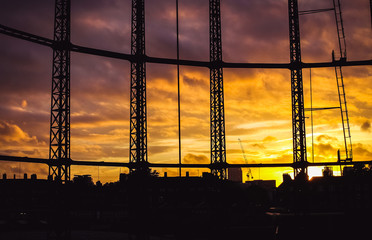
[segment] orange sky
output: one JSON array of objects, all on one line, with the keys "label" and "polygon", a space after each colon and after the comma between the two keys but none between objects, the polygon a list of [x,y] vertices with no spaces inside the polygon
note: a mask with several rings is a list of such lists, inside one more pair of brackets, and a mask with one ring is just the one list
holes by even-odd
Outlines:
[{"label": "orange sky", "polygon": [[[227,159],[228,163],[245,163],[238,140],[242,140],[247,159],[251,163],[292,162],[290,70],[246,69],[224,69]],[[71,157],[75,160],[107,161],[128,162],[129,144],[129,62],[94,56],[71,53]],[[52,53],[51,49],[6,36],[0,35],[0,154],[48,158],[49,134],[51,73]],[[289,62],[288,17],[287,0],[221,0],[223,60],[227,62]],[[147,64],[148,146],[150,162],[178,162],[177,107],[177,92],[176,67],[157,64]],[[130,53],[130,14],[131,0],[121,1],[85,0],[72,3],[71,22],[71,40],[76,44],[126,53]],[[180,66],[181,84],[182,156],[183,163],[210,163],[209,125],[209,70],[205,68]],[[343,68],[355,160],[372,160],[372,137],[371,133],[372,109],[372,66]],[[209,61],[208,1],[193,1],[179,0],[180,12],[180,59],[187,59]],[[149,56],[176,58],[175,14],[175,0],[147,0],[146,5],[146,52]],[[302,56],[303,62],[316,62],[331,61],[331,51],[337,48],[337,35],[333,12],[300,16]],[[0,23],[12,27],[35,34],[53,38],[53,1],[41,0],[34,1],[8,0],[0,10]],[[372,34],[368,0],[342,0],[344,24],[347,44],[348,60],[371,60],[372,46]],[[337,149],[343,148],[342,128],[339,110],[314,111],[314,143],[315,161],[337,161]],[[331,107],[339,105],[334,69],[319,68],[312,69],[313,107]],[[48,167],[34,164],[0,162],[0,173],[16,174],[25,172],[36,173],[41,177],[46,177]],[[292,169],[252,169],[254,178],[276,179],[278,184],[281,180],[283,171],[291,173]],[[332,7],[332,1],[313,0],[309,1],[299,0],[300,10]],[[115,168],[100,167],[100,181],[116,181],[120,172],[128,170]],[[94,181],[98,180],[98,167],[72,167],[72,174],[92,174]],[[310,108],[309,79],[309,69],[303,69],[305,106]],[[306,119],[308,159],[311,162],[311,132],[310,119]],[[177,169],[156,169],[161,172],[168,171],[168,176],[176,175]],[[199,175],[207,169],[189,169],[191,175]],[[319,168],[309,169],[310,175],[322,173]]]}]

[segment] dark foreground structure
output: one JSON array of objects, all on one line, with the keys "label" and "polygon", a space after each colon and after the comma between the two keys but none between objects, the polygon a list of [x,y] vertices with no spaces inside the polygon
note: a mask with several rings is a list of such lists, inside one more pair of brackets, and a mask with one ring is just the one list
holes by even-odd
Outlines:
[{"label": "dark foreground structure", "polygon": [[0,179],[0,239],[155,239],[361,239],[369,233],[372,193],[372,172],[369,167],[358,166],[353,168],[346,168],[342,177],[333,177],[330,171],[325,171],[323,177],[314,178],[308,181],[301,179],[292,180],[289,176],[285,176],[282,184],[276,189],[274,181],[256,181],[243,183],[221,180],[210,174],[206,174],[202,177],[191,177],[179,178],[129,175],[121,175],[120,181],[103,185],[99,183],[94,185],[89,175],[75,177],[73,182],[62,184],[54,181],[31,179]]}]

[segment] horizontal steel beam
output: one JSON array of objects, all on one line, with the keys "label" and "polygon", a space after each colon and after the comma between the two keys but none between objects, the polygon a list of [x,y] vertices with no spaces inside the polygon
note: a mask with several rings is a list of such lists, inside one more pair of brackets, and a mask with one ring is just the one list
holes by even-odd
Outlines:
[{"label": "horizontal steel beam", "polygon": [[107,57],[117,59],[125,60],[129,61],[133,61],[135,60],[135,56],[134,55],[121,53],[111,51],[103,50],[92,48],[80,46],[72,44],[69,45],[71,51],[81,53],[92,55]]},{"label": "horizontal steel beam", "polygon": [[50,39],[39,36],[29,33],[12,28],[8,27],[4,25],[0,24],[0,33],[10,36],[28,41],[42,45],[50,47],[53,47],[54,42],[55,41]]},{"label": "horizontal steel beam", "polygon": [[33,163],[40,163],[47,164],[51,161],[49,159],[37,158],[22,157],[12,156],[0,155],[0,161],[20,162]]},{"label": "horizontal steel beam", "polygon": [[[10,36],[28,41],[53,48],[54,49],[67,48],[71,51],[81,53],[99,56],[130,61],[136,61],[136,56],[129,54],[122,53],[98,49],[85,47],[69,43],[63,43],[65,44],[58,43],[51,39],[46,38],[8,27],[0,24],[0,33]],[[213,62],[201,61],[164,58],[152,57],[144,55],[141,57],[144,62],[152,63],[174,65],[178,64],[184,66],[205,67],[209,68],[213,67],[232,68],[241,68],[245,69],[252,68],[275,69],[290,69],[294,67],[298,67],[298,65],[295,66],[289,63],[239,63],[217,62]],[[344,59],[336,61],[313,63],[300,63],[300,68],[320,68],[340,66],[359,66],[372,65],[372,60],[347,61]]]},{"label": "horizontal steel beam", "polygon": [[[135,166],[134,163],[115,162],[93,161],[80,161],[72,160],[58,161],[46,159],[38,158],[21,157],[13,156],[0,155],[0,161],[20,162],[35,163],[45,164],[55,166],[59,164],[67,165],[88,166],[96,166],[119,167],[123,167],[132,168]],[[260,168],[287,167],[293,167],[296,165],[293,163],[263,163],[241,164],[230,164],[226,163],[219,166],[222,168]],[[148,163],[148,167],[157,168],[180,168],[178,167],[187,168],[213,168],[212,164],[190,164],[168,163]],[[307,167],[318,166],[337,166],[344,165],[367,164],[372,164],[372,160],[370,161],[364,161],[342,162],[314,162],[316,163],[308,162],[304,163]]]}]

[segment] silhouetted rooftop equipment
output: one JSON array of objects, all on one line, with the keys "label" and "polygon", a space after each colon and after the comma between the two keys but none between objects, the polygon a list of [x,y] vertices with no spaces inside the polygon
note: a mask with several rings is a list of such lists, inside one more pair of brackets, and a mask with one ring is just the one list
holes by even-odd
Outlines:
[{"label": "silhouetted rooftop equipment", "polygon": [[[229,168],[228,171],[228,180],[236,182],[242,182],[243,178],[242,180],[242,169],[240,168]],[[249,181],[249,178],[248,179]]]},{"label": "silhouetted rooftop equipment", "polygon": [[333,169],[331,167],[325,166],[322,172],[322,173],[324,177],[328,177],[333,176]]}]

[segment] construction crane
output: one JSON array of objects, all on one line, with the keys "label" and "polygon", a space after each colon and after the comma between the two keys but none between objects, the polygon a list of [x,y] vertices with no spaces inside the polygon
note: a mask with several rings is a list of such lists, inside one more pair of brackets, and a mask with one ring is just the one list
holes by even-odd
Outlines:
[{"label": "construction crane", "polygon": [[[335,71],[339,101],[339,107],[322,108],[318,108],[304,109],[312,111],[318,110],[333,109],[338,108],[340,109],[342,124],[343,131],[344,141],[345,154],[341,154],[341,150],[338,150],[338,162],[351,162],[353,158],[349,119],[348,114],[346,96],[343,78],[342,67],[340,66],[335,66]],[[332,0],[333,4],[333,8],[310,10],[300,11],[299,15],[311,14],[329,11],[334,11],[337,30],[338,41],[338,45],[339,51],[335,54],[334,49],[332,52],[332,58],[333,62],[338,61],[342,62],[346,62],[347,55],[346,52],[346,43],[342,16],[341,5],[340,0]]]},{"label": "construction crane", "polygon": [[[248,161],[246,156],[245,153],[242,143],[240,139],[241,138],[238,138],[239,144],[240,144],[243,156],[244,159],[246,164],[248,164]],[[248,180],[251,179],[253,179],[253,175],[250,168],[248,168],[248,171],[246,177],[247,175]]]},{"label": "construction crane", "polygon": [[[344,85],[342,69],[341,66],[335,66],[335,73],[337,82],[337,86],[339,99],[340,108],[344,138],[345,156],[341,156],[340,149],[338,152],[338,162],[342,161],[351,162],[353,158],[352,151],[352,146],[350,130],[349,119],[348,114],[346,97]],[[340,61],[346,61],[346,43],[344,29],[343,24],[341,7],[340,0],[333,0],[333,4],[337,29],[338,40],[339,48],[339,57],[338,55]],[[335,61],[335,51],[332,51],[332,60]]]}]

